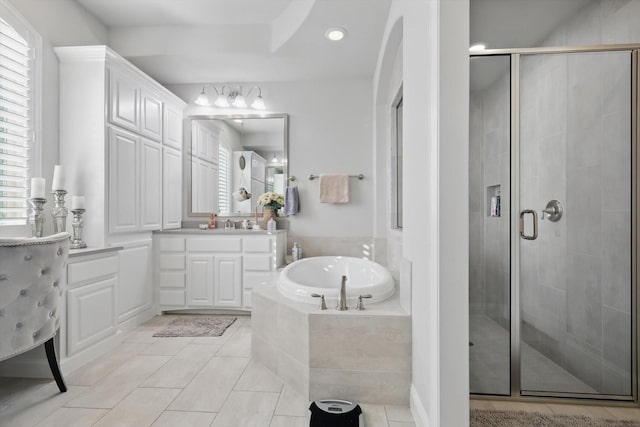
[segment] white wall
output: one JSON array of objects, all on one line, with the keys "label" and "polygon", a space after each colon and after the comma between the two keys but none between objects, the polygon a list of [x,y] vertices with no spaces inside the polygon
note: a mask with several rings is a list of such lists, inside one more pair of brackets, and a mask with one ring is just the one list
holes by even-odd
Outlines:
[{"label": "white wall", "polygon": [[[58,61],[52,46],[106,44],[108,36],[106,27],[73,0],[10,0],[9,2],[34,28],[42,37],[43,44],[42,61],[42,131],[39,139],[42,143],[42,168],[41,175],[47,179],[47,188],[50,188],[53,172],[53,166],[58,162],[59,154],[59,86]],[[30,234],[29,227],[0,227],[0,236],[14,235],[21,236]],[[52,234],[53,225],[49,215],[46,220],[44,234]],[[52,200],[50,196],[46,207],[48,211],[52,205]]]},{"label": "white wall", "polygon": [[[374,205],[373,200],[373,178],[372,107],[371,82],[367,79],[348,80],[252,83],[260,86],[269,112],[289,114],[289,175],[297,176],[300,195],[301,213],[289,219],[289,234],[296,236],[359,238],[372,235]],[[318,180],[308,181],[308,174],[334,173],[365,174],[365,180],[351,180],[351,202],[343,205],[318,203]],[[167,85],[168,88],[190,104],[187,114],[195,115],[220,114],[220,109],[193,106],[193,101],[201,90],[203,85]]]},{"label": "white wall", "polygon": [[[390,72],[380,76],[388,40],[394,36],[393,27],[399,19],[403,20],[404,156],[404,190],[406,195],[404,204],[403,255],[412,265],[412,309],[413,361],[411,407],[418,426],[468,426],[468,200],[468,76],[469,0],[394,0],[391,6],[374,87],[389,87]],[[384,95],[386,91],[377,91],[375,103]],[[385,165],[375,162],[378,170]]]}]

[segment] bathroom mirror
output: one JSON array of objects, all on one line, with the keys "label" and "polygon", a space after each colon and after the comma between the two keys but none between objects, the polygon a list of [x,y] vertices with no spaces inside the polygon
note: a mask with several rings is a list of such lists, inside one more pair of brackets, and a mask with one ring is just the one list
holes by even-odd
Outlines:
[{"label": "bathroom mirror", "polygon": [[[190,143],[187,147],[186,154],[191,159],[185,163],[191,177],[188,190],[189,198],[189,216],[205,216],[211,213],[217,213],[220,217],[254,216],[258,198],[265,192],[273,191],[283,195],[286,182],[288,163],[288,114],[265,114],[265,115],[199,116],[191,117],[186,125],[191,134]],[[237,197],[239,193],[247,194],[251,197]]]}]

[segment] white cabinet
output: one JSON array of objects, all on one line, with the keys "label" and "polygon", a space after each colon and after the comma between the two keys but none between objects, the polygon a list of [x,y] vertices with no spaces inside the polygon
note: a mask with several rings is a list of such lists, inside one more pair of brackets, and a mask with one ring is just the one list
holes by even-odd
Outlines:
[{"label": "white cabinet", "polygon": [[123,249],[119,251],[119,272],[120,284],[118,288],[118,322],[120,323],[150,308],[153,302],[153,296],[151,278],[151,247],[152,242],[150,240],[129,244],[125,244]]},{"label": "white cabinet", "polygon": [[138,230],[139,206],[138,182],[139,168],[139,151],[140,137],[130,132],[111,127],[109,131],[108,157],[109,193],[109,233],[117,233],[134,231]]},{"label": "white cabinet", "polygon": [[214,303],[214,256],[206,254],[187,254],[187,268],[186,272],[187,284],[187,293],[188,305],[196,307],[213,307]]},{"label": "white cabinet", "polygon": [[215,255],[214,303],[215,307],[223,307],[238,308],[242,306],[242,289],[241,270],[242,259],[241,255]]},{"label": "white cabinet", "polygon": [[158,143],[142,138],[140,146],[141,153],[140,156],[140,190],[140,228],[144,230],[160,230],[162,227],[162,216],[163,212],[162,207],[163,186],[162,179],[163,175],[162,164],[162,157],[163,153],[162,146]]},{"label": "white cabinet", "polygon": [[103,340],[115,334],[117,328],[116,323],[117,315],[118,259],[115,252],[95,258],[70,258],[67,270],[66,321],[61,332],[61,336],[66,336],[66,347],[62,353],[66,357],[73,356],[99,343]]},{"label": "white cabinet", "polygon": [[182,212],[182,151],[167,146],[163,146],[163,168],[162,172],[163,182],[163,189],[162,200],[163,206],[162,210],[163,220],[163,229],[176,229],[181,228]]},{"label": "white cabinet", "polygon": [[109,70],[110,79],[109,84],[110,89],[109,100],[109,119],[111,123],[136,132],[139,128],[140,122],[139,108],[140,104],[140,92],[139,85],[133,76],[126,72],[113,68]]},{"label": "white cabinet", "polygon": [[276,268],[284,265],[284,255],[287,233],[280,231],[274,234],[265,233],[255,234],[240,233],[232,236],[213,232],[203,232],[202,235],[170,233],[156,234],[156,239],[159,289],[160,309],[170,310],[196,308],[220,308],[251,309],[251,290],[269,283]]},{"label": "white cabinet", "polygon": [[219,160],[219,154],[218,150],[220,129],[219,129],[209,122],[197,121],[192,121],[192,138],[193,150],[195,153],[195,157],[205,161],[217,164]]},{"label": "white cabinet", "polygon": [[147,230],[160,230],[162,225],[162,148],[159,143],[154,142],[130,132],[114,127],[109,127],[108,165],[109,185],[109,230],[110,234]]},{"label": "white cabinet", "polygon": [[144,88],[141,90],[140,113],[140,133],[146,137],[159,142],[162,142],[163,127],[163,102],[158,95]]},{"label": "white cabinet", "polygon": [[183,132],[183,107],[169,103],[165,103],[164,108],[163,144],[174,148],[181,151],[182,150]]},{"label": "white cabinet", "polygon": [[192,158],[192,197],[196,196],[192,201],[192,212],[217,212],[218,208],[218,192],[217,192],[219,177],[219,171],[217,165],[201,159]]},{"label": "white cabinet", "polygon": [[[176,162],[176,152],[169,152],[172,158],[163,163],[164,146],[182,151],[182,113],[187,104],[106,46],[55,47],[60,67],[60,131],[61,135],[60,160],[65,165],[67,177],[67,191],[71,194],[85,194],[87,198],[87,210],[89,214],[85,216],[84,239],[90,246],[105,246],[120,241],[121,237],[113,234],[136,233],[163,228],[165,216],[169,218],[170,227],[174,227],[178,220],[175,211],[163,216],[163,209],[175,205],[162,202],[165,181],[175,188],[175,181],[181,181],[182,164]],[[164,165],[174,169],[175,178],[163,180]],[[178,193],[172,199],[181,202]],[[175,173],[176,165],[181,173]]]}]

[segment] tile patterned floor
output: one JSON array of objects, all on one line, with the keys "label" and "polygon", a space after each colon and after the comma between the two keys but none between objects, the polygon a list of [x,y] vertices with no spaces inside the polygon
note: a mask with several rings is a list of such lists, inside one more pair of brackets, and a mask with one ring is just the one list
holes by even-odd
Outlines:
[{"label": "tile patterned floor", "polygon": [[[282,382],[266,368],[250,359],[251,331],[251,318],[243,315],[220,337],[184,338],[154,338],[153,333],[168,323],[174,316],[158,316],[128,334],[117,351],[91,363],[66,376],[69,392],[60,394],[52,381],[42,380],[0,378],[0,427],[83,427],[88,426],[117,427],[299,427],[308,426],[308,402]],[[407,406],[362,405],[367,427],[416,427]]]},{"label": "tile patterned floor", "polygon": [[[510,339],[509,332],[486,315],[473,315],[470,319],[470,340],[473,344],[470,348],[470,385],[472,393],[485,394],[508,394],[510,390]],[[540,391],[559,391],[579,393],[595,393],[596,391],[529,345],[522,343],[522,384],[524,389]]]}]

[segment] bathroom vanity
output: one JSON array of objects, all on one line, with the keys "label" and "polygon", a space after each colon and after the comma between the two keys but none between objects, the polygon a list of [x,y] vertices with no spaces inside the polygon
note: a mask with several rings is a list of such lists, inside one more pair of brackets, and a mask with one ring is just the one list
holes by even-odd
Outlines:
[{"label": "bathroom vanity", "polygon": [[159,307],[161,311],[192,309],[219,309],[250,310],[252,305],[251,296],[252,289],[269,284],[276,269],[285,265],[286,231],[221,230],[182,229],[178,230],[156,232],[154,236],[156,252],[156,278]]}]

